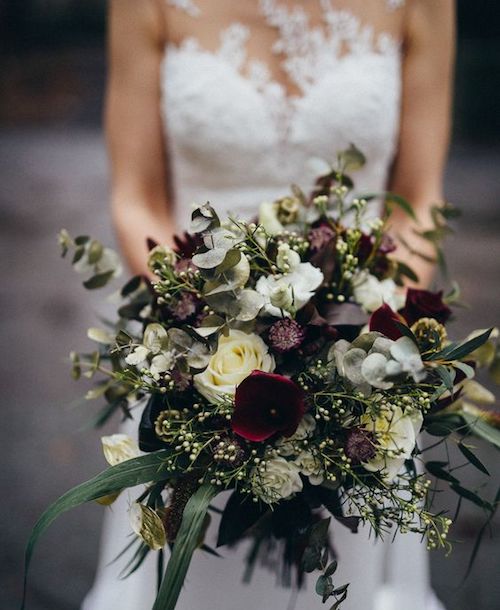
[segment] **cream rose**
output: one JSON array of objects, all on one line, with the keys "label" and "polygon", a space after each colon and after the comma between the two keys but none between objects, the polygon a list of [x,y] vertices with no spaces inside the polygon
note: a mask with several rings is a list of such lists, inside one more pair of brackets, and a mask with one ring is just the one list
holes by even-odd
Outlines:
[{"label": "cream rose", "polygon": [[277,502],[282,499],[285,499],[302,490],[303,486],[298,466],[294,462],[290,462],[282,457],[278,457],[266,460],[265,466],[257,469],[252,478],[252,490],[255,495],[267,503]]},{"label": "cream rose", "polygon": [[218,402],[223,394],[234,395],[236,386],[254,370],[260,370],[266,372],[272,372],[275,367],[274,358],[269,354],[267,345],[257,334],[248,334],[239,330],[232,329],[227,336],[222,335],[219,340],[217,351],[210,359],[208,366],[203,372],[194,376],[194,385],[199,392],[212,403]]},{"label": "cream rose", "polygon": [[324,479],[321,461],[309,451],[304,451],[299,454],[295,460],[295,463],[303,475],[308,477],[311,484],[314,485],[320,485]]},{"label": "cream rose", "polygon": [[375,433],[377,453],[374,458],[362,464],[366,469],[373,472],[378,472],[386,481],[392,481],[403,467],[405,460],[410,458],[415,447],[418,434],[422,426],[423,418],[421,413],[415,410],[410,413],[404,413],[400,407],[395,406],[382,409],[379,415],[374,420],[368,415],[362,416],[362,422],[367,429]]}]

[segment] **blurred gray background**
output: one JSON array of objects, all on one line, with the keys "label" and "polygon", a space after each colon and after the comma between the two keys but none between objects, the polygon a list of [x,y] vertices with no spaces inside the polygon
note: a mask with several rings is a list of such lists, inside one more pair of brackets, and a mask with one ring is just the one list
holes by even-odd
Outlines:
[{"label": "blurred gray background", "polygon": [[[85,292],[66,261],[60,261],[55,237],[62,226],[73,234],[88,233],[112,244],[108,205],[106,158],[101,128],[101,111],[105,73],[105,9],[103,0],[0,0],[0,123],[0,268],[2,356],[1,361],[1,526],[0,609],[17,609],[20,598],[23,548],[33,523],[47,505],[69,487],[103,469],[99,438],[103,432],[85,429],[97,406],[79,401],[85,390],[84,384],[71,381],[66,357],[70,349],[86,350],[85,330],[95,322],[98,299]],[[446,182],[448,198],[464,210],[463,218],[456,223],[456,234],[446,245],[452,276],[459,280],[470,309],[460,311],[460,321],[453,325],[458,337],[478,326],[485,327],[500,322],[500,218],[498,213],[500,153],[500,90],[497,82],[500,71],[499,15],[496,1],[458,1],[459,23],[454,135]],[[48,532],[37,551],[31,577],[30,610],[76,610],[92,581],[97,552],[102,508],[92,504],[62,517]],[[466,502],[451,535],[457,542],[449,558],[438,552],[432,553],[432,579],[437,592],[450,610],[496,610],[500,609],[499,549],[500,521],[497,517],[491,538],[488,533],[468,581],[462,581],[474,541],[484,515]],[[494,478],[482,491],[491,497],[499,483],[498,452],[477,449]],[[483,486],[484,479],[471,470],[465,476],[472,485]],[[444,494],[438,499],[442,506],[455,504],[454,498]]]}]

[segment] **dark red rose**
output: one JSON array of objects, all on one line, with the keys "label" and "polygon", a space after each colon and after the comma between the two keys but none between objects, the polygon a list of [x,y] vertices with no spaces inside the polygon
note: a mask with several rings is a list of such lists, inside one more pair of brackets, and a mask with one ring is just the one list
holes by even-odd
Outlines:
[{"label": "dark red rose", "polygon": [[405,324],[405,321],[398,313],[394,312],[388,304],[384,304],[373,312],[369,321],[369,331],[376,331],[381,333],[392,340],[396,340],[402,336],[402,333],[396,323],[397,322]]},{"label": "dark red rose", "polygon": [[235,407],[231,422],[231,427],[236,434],[250,441],[262,441],[278,433],[286,437],[292,436],[296,430],[305,412],[304,392],[297,384],[290,379],[281,375],[255,370],[237,386],[235,397]]},{"label": "dark red rose", "polygon": [[451,314],[451,309],[442,301],[442,291],[434,293],[429,291],[409,288],[407,292],[405,307],[400,312],[410,326],[418,320],[425,317],[432,318],[443,324],[448,320]]}]

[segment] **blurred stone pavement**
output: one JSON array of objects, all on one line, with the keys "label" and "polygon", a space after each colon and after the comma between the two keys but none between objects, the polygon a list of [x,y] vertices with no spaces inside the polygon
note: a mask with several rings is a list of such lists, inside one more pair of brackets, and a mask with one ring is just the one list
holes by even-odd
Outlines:
[{"label": "blurred stone pavement", "polygon": [[[108,209],[106,161],[101,134],[96,128],[65,127],[3,129],[0,133],[0,203],[1,328],[3,356],[1,366],[1,487],[1,562],[0,609],[15,610],[20,600],[22,576],[22,553],[31,527],[44,508],[67,489],[104,468],[99,439],[102,432],[84,429],[97,406],[79,401],[85,390],[84,382],[75,383],[70,379],[67,355],[70,349],[85,350],[89,343],[85,336],[86,329],[96,323],[97,297],[86,292],[66,261],[60,261],[56,236],[62,226],[72,234],[89,233],[109,243],[112,239]],[[456,335],[500,322],[500,218],[498,214],[500,150],[454,149],[447,174],[448,198],[462,208],[465,216],[456,223],[457,234],[449,240],[447,250],[452,276],[460,281],[464,298],[472,308],[460,310],[460,323],[455,324]],[[29,588],[29,610],[76,610],[92,580],[98,545],[102,507],[91,505],[67,513],[48,530],[35,554]],[[482,516],[480,510],[464,502],[464,509],[452,533],[457,542],[449,558],[438,552],[432,554],[433,585],[450,610],[499,610],[500,520],[496,520],[492,539],[487,535],[469,580],[461,582]],[[498,453],[478,449],[498,486]],[[479,486],[485,481],[469,468],[466,476]],[[492,496],[495,490],[494,482],[482,491]],[[438,500],[442,506],[451,498],[446,494]],[[116,430],[113,424],[106,429],[108,434]]]}]

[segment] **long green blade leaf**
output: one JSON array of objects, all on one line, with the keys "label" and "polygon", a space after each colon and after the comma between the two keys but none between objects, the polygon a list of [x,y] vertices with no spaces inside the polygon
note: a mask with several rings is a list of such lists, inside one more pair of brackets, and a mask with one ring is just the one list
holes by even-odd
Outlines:
[{"label": "long green blade leaf", "polygon": [[500,430],[482,419],[476,416],[466,412],[460,412],[461,417],[465,420],[471,433],[485,440],[500,450]]},{"label": "long green blade leaf", "polygon": [[128,487],[132,487],[143,483],[164,480],[167,473],[163,467],[166,459],[170,453],[166,451],[160,451],[125,461],[102,472],[93,478],[68,491],[49,507],[42,515],[33,528],[25,551],[25,565],[24,588],[22,610],[25,609],[27,577],[30,564],[34,549],[40,536],[59,515],[77,506]]},{"label": "long green blade leaf", "polygon": [[188,570],[193,553],[200,543],[200,535],[202,531],[206,514],[211,501],[219,493],[219,489],[209,484],[203,484],[192,496],[185,507],[181,525],[166,570],[153,610],[174,610]]}]

